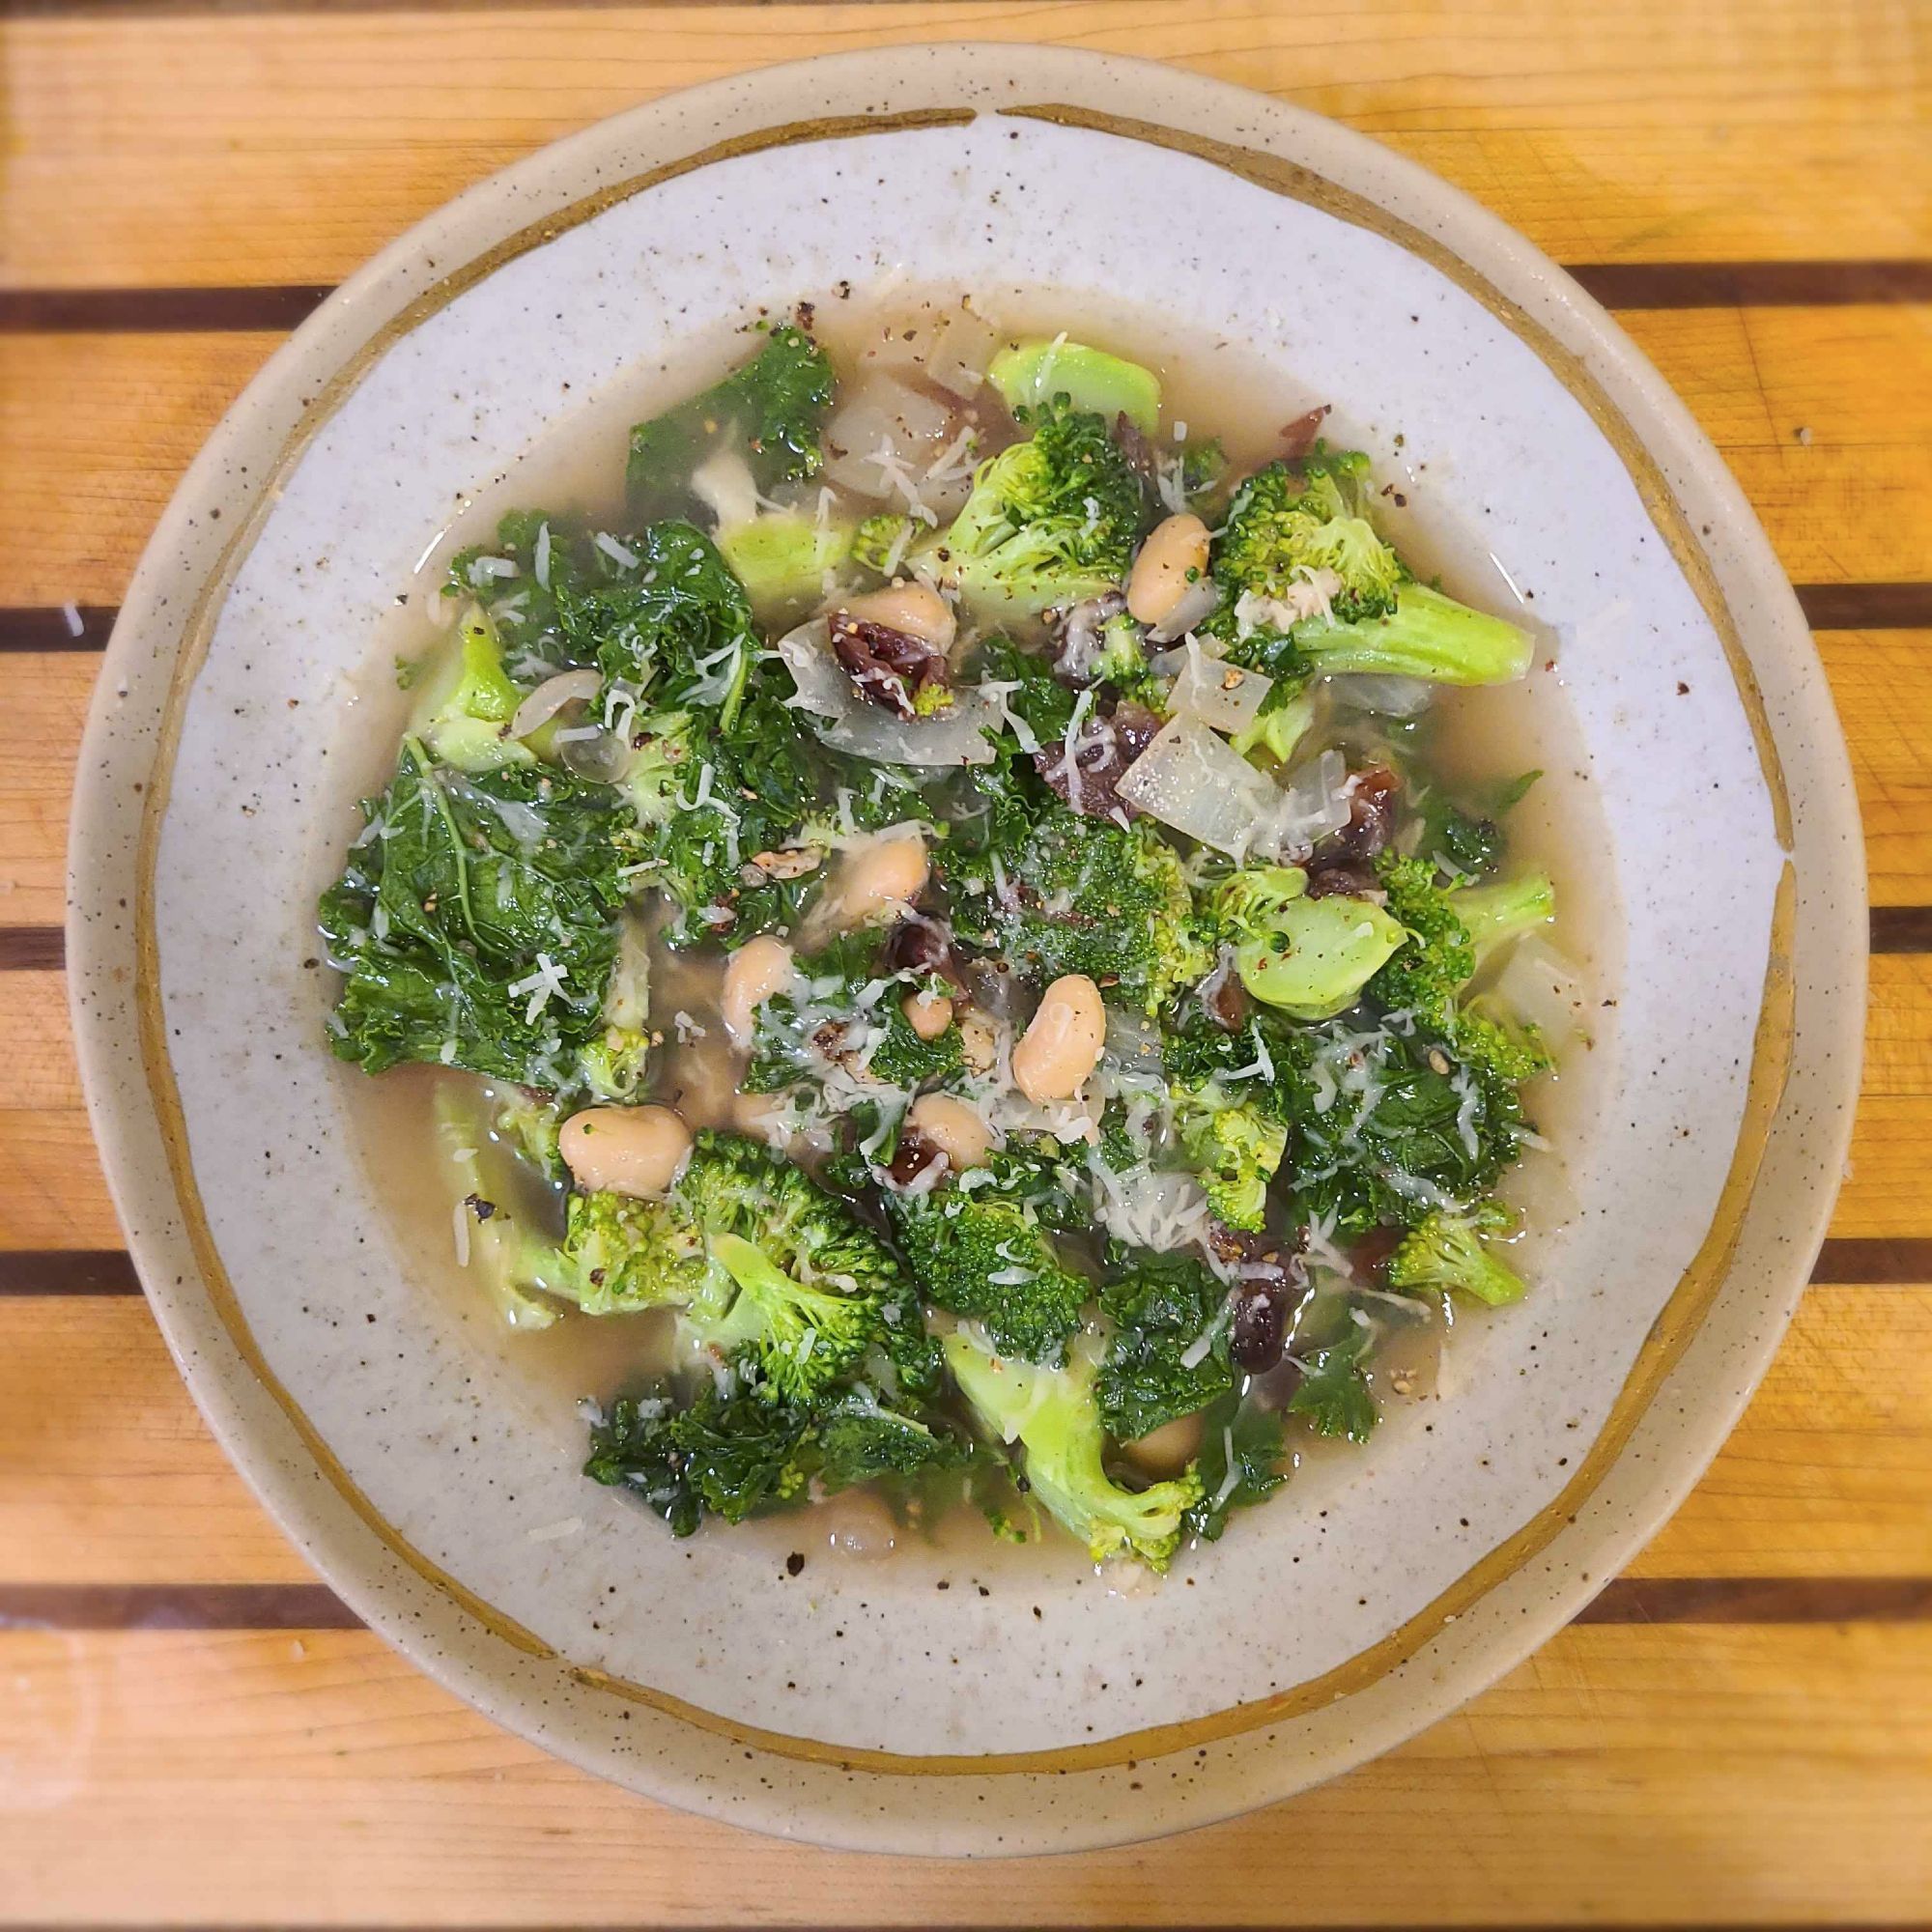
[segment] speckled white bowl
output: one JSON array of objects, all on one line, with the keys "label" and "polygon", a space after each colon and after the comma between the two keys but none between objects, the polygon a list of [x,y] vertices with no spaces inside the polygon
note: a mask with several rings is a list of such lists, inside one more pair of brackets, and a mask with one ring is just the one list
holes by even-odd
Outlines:
[{"label": "speckled white bowl", "polygon": [[[1776,1347],[1822,1234],[1848,1136],[1862,1012],[1861,870],[1849,770],[1798,608],[1734,483],[1674,398],[1597,307],[1541,256],[1444,185],[1338,127],[1239,91],[1143,64],[1045,50],[951,45],[812,62],[691,91],[599,126],[482,185],[383,253],[276,355],[196,461],[147,553],[110,648],[79,768],[69,939],[82,1070],[117,1201],[157,1317],[209,1422],[296,1542],[355,1607],[425,1668],[520,1733],[641,1792],[762,1828],[851,1846],[980,1854],[1097,1845],[1226,1816],[1346,1769],[1453,1708],[1556,1629],[1667,1515],[1711,1457]],[[453,500],[517,458],[574,399],[747,307],[889,274],[980,290],[1052,282],[1085,300],[1154,290],[1170,319],[1287,358],[1308,389],[1404,434],[1404,462],[1454,486],[1471,536],[1536,595],[1614,856],[1603,897],[1623,909],[1592,1069],[1596,1100],[1563,1151],[1576,1211],[1544,1245],[1534,1303],[1457,1336],[1453,1396],[1395,1419],[1368,1453],[1291,1491],[1163,1586],[1121,1596],[1069,1574],[973,1589],[971,1562],[918,1554],[784,1579],[767,1540],[672,1542],[623,1498],[582,1480],[577,1425],[533,1419],[526,1392],[414,1281],[371,1195],[320,1030],[326,976],[303,969],[312,903],[345,835],[330,767],[368,750],[344,680],[383,645],[384,613]]]}]

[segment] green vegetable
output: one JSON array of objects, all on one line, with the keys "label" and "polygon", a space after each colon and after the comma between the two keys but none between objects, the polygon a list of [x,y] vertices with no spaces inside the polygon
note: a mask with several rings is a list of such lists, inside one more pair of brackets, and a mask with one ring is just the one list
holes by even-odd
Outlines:
[{"label": "green vegetable", "polygon": [[1400,1291],[1431,1290],[1465,1294],[1492,1307],[1506,1305],[1522,1297],[1526,1284],[1496,1258],[1482,1236],[1508,1229],[1513,1217],[1497,1203],[1483,1203],[1466,1214],[1438,1211],[1431,1214],[1406,1236],[1389,1260],[1389,1286]]},{"label": "green vegetable", "polygon": [[945,1356],[980,1427],[1000,1442],[1019,1442],[1025,1453],[1025,1474],[1031,1494],[1085,1545],[1094,1561],[1129,1555],[1156,1570],[1164,1570],[1179,1541],[1185,1513],[1201,1499],[1201,1484],[1193,1473],[1132,1492],[1115,1484],[1103,1467],[1104,1436],[1096,1401],[1094,1365],[1076,1353],[1064,1368],[1050,1368],[990,1356],[963,1332],[946,1338]]},{"label": "green vegetable", "polygon": [[1245,593],[1272,599],[1286,598],[1318,572],[1331,572],[1341,582],[1330,601],[1336,619],[1344,624],[1386,617],[1395,611],[1406,572],[1393,550],[1379,536],[1367,516],[1368,458],[1360,452],[1330,452],[1320,442],[1298,466],[1277,461],[1250,477],[1236,493],[1212,563],[1228,606]]},{"label": "green vegetable", "polygon": [[1145,820],[1128,827],[1073,812],[1029,771],[990,769],[978,781],[988,813],[980,829],[966,828],[938,854],[959,939],[996,953],[1042,983],[1068,972],[1088,974],[1116,997],[1154,1011],[1208,971],[1210,956],[1197,932],[1193,902],[1177,851]]},{"label": "green vegetable", "polygon": [[1287,1412],[1305,1417],[1317,1433],[1325,1437],[1341,1437],[1358,1444],[1368,1441],[1380,1417],[1361,1364],[1373,1342],[1370,1328],[1352,1322],[1337,1341],[1306,1357],[1304,1375],[1287,1405]]},{"label": "green vegetable", "polygon": [[1107,420],[1054,400],[1022,414],[1031,440],[1013,444],[981,467],[967,501],[932,553],[949,582],[955,584],[971,604],[990,611],[1037,612],[1052,607],[1069,607],[1125,580],[1144,514],[1140,481],[1108,433]]},{"label": "green vegetable", "polygon": [[362,806],[369,829],[318,911],[332,959],[347,976],[329,1026],[331,1050],[373,1073],[411,1060],[455,1066],[548,1093],[585,1086],[581,1055],[605,1036],[604,999],[617,954],[623,888],[616,874],[633,836],[619,799],[610,789],[526,765],[467,775],[438,764],[420,740],[409,738],[386,794]]},{"label": "green vegetable", "polygon": [[1109,422],[1122,414],[1144,434],[1151,436],[1157,428],[1161,403],[1160,382],[1150,370],[1102,351],[1061,338],[1035,340],[1002,349],[988,367],[987,380],[1013,412],[1037,410],[1063,397],[1075,410],[1094,412]]},{"label": "green vegetable", "polygon": [[1266,1499],[1287,1478],[1281,1416],[1232,1392],[1220,1398],[1203,1416],[1202,1446],[1194,1468],[1202,1491],[1202,1498],[1189,1508],[1184,1519],[1185,1533],[1207,1542],[1220,1539],[1232,1510],[1251,1506]]},{"label": "green vegetable", "polygon": [[597,1482],[632,1490],[681,1537],[693,1534],[707,1512],[735,1524],[765,1504],[791,1500],[802,1492],[811,1473],[804,1456],[810,1423],[794,1411],[740,1390],[727,1395],[707,1384],[682,1408],[667,1387],[660,1385],[615,1403],[609,1418],[592,1429],[590,1456],[583,1472]]},{"label": "green vegetable", "polygon": [[980,1321],[1001,1352],[1035,1362],[1058,1359],[1067,1338],[1078,1328],[1093,1284],[1064,1262],[1042,1220],[1055,1214],[1052,1197],[1059,1191],[1036,1163],[1013,1151],[999,1151],[986,1164],[920,1196],[889,1190],[885,1203],[897,1239],[927,1299],[955,1314]]},{"label": "green vegetable", "polygon": [[507,1147],[492,1144],[466,1099],[446,1086],[439,1088],[434,1104],[437,1136],[458,1190],[459,1212],[467,1218],[467,1280],[481,1286],[506,1325],[520,1331],[548,1328],[559,1318],[555,1304],[528,1291],[521,1262],[530,1238],[518,1213],[526,1189]]},{"label": "green vegetable", "polygon": [[626,482],[633,513],[641,519],[680,514],[693,507],[688,478],[714,447],[745,451],[759,492],[768,495],[782,483],[810,477],[822,468],[821,427],[835,394],[835,373],[823,350],[800,328],[787,325],[773,328],[758,355],[720,384],[632,431]]},{"label": "green vegetable", "polygon": [[505,673],[497,631],[479,605],[472,605],[460,620],[454,643],[437,656],[412,709],[410,729],[440,762],[469,774],[533,760],[529,748],[504,735],[524,695]]},{"label": "green vegetable", "polygon": [[[1101,1291],[1100,1307],[1115,1328],[1096,1378],[1096,1398],[1103,1426],[1117,1440],[1133,1440],[1203,1408],[1236,1389],[1236,1379],[1230,1354],[1231,1305],[1228,1287],[1191,1254],[1132,1254],[1113,1257],[1112,1277]],[[1191,1364],[1182,1360],[1205,1334],[1212,1336],[1207,1351]]]},{"label": "green vegetable", "polygon": [[1401,923],[1369,901],[1339,895],[1311,899],[1305,895],[1306,874],[1294,867],[1252,867],[1233,874],[1216,889],[1211,905],[1244,987],[1256,998],[1299,1019],[1320,1021],[1352,1007],[1373,976],[1405,941]]},{"label": "green vegetable", "polygon": [[1285,1155],[1289,1128],[1257,1104],[1236,1099],[1211,1080],[1198,1086],[1177,1084],[1169,1094],[1181,1153],[1202,1179],[1214,1217],[1232,1228],[1259,1232],[1264,1223],[1267,1189]]},{"label": "green vegetable", "polygon": [[825,574],[842,564],[853,552],[854,530],[849,523],[833,520],[821,525],[815,518],[797,511],[760,514],[750,522],[721,526],[716,533],[717,548],[741,582],[757,615],[767,620],[804,613],[808,607],[815,607],[825,595]]}]

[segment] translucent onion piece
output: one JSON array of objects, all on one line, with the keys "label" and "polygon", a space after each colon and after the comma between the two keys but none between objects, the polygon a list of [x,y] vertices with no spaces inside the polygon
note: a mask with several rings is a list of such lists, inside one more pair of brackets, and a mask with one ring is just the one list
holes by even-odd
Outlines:
[{"label": "translucent onion piece", "polygon": [[1580,1033],[1587,997],[1583,981],[1576,967],[1553,946],[1533,932],[1518,940],[1491,988],[1492,995],[1521,1020],[1537,1028],[1549,1051],[1559,1055]]},{"label": "translucent onion piece", "polygon": [[1322,838],[1348,824],[1350,812],[1348,761],[1339,750],[1331,747],[1315,759],[1299,767],[1280,791],[1271,834],[1277,848],[1285,854],[1304,853]]},{"label": "translucent onion piece", "polygon": [[[843,400],[826,424],[824,441],[835,453],[823,471],[828,481],[905,509],[906,495],[893,480],[900,468],[914,483],[938,452],[953,420],[949,407],[888,376],[865,380]],[[876,460],[884,449],[887,461]]]},{"label": "translucent onion piece", "polygon": [[1151,628],[1149,634],[1151,640],[1156,643],[1166,643],[1180,639],[1213,611],[1219,601],[1219,588],[1211,578],[1205,575],[1186,587],[1175,608],[1161,623]]},{"label": "translucent onion piece", "polygon": [[1118,782],[1119,796],[1171,828],[1239,860],[1260,838],[1264,840],[1281,804],[1276,787],[1216,734],[1195,720],[1179,716],[1168,723]]},{"label": "translucent onion piece", "polygon": [[1274,681],[1261,672],[1242,669],[1205,653],[1196,643],[1183,650],[1176,682],[1168,696],[1169,711],[1193,716],[1217,730],[1236,736],[1253,724]]},{"label": "translucent onion piece", "polygon": [[1327,681],[1330,692],[1341,704],[1372,714],[1406,719],[1418,715],[1431,703],[1434,688],[1428,681],[1390,674],[1358,673],[1334,676]]},{"label": "translucent onion piece", "polygon": [[846,672],[830,654],[827,620],[818,617],[780,639],[777,648],[798,687],[793,705],[811,716],[818,737],[832,749],[876,762],[928,768],[943,768],[992,763],[994,752],[986,731],[998,729],[1002,717],[1000,703],[974,686],[957,688],[952,704],[927,719],[907,721],[862,698]]},{"label": "translucent onion piece", "polygon": [[691,473],[692,490],[711,510],[721,528],[734,528],[752,522],[757,515],[759,504],[755,480],[746,459],[736,448],[720,447]]},{"label": "translucent onion piece", "polygon": [[594,668],[581,668],[557,674],[539,685],[524,698],[510,721],[508,737],[521,740],[537,730],[567,704],[575,700],[588,702],[596,697],[603,685],[602,673]]},{"label": "translucent onion piece", "polygon": [[994,326],[964,308],[950,310],[936,321],[925,356],[926,375],[933,383],[950,393],[964,398],[975,396],[984,383],[986,369],[996,350],[998,338]]}]

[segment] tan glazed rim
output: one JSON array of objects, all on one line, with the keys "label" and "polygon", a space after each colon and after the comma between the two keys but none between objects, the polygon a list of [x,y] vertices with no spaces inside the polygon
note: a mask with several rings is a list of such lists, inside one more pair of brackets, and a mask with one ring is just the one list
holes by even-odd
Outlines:
[{"label": "tan glazed rim", "polygon": [[[1793,1016],[1790,936],[1795,882],[1788,864],[1777,899],[1743,1121],[1717,1211],[1696,1254],[1645,1342],[1596,1440],[1559,1494],[1421,1611],[1343,1664],[1283,1691],[1193,1719],[1066,1748],[976,1755],[916,1755],[838,1746],[744,1724],[652,1688],[563,1660],[579,1680],[777,1754],[899,1775],[1023,1773],[1094,1768],[1158,1755],[1277,1722],[1362,1689],[1415,1653],[1434,1634],[1544,1548],[1598,1485],[1707,1312],[1733,1255],[1789,1065]],[[209,1227],[192,1165],[162,1012],[154,895],[155,867],[187,696],[209,645],[228,583],[258,534],[278,484],[370,368],[392,344],[500,266],[619,203],[673,178],[745,153],[850,135],[963,123],[975,114],[965,107],[871,118],[845,116],[781,126],[722,143],[594,193],[519,232],[451,273],[369,338],[303,414],[198,599],[173,672],[167,716],[145,798],[136,900],[137,994],[144,1063],[185,1221],[213,1303],[239,1350],[271,1394],[328,1480],[392,1552],[508,1643],[542,1659],[556,1653],[430,1561],[372,1506],[270,1366],[253,1337]],[[1452,250],[1320,175],[1264,153],[1087,109],[1043,102],[1001,109],[1003,113],[1082,127],[1180,151],[1391,239],[1446,272],[1519,334],[1591,414],[1628,469],[1658,529],[1688,575],[1721,639],[1753,733],[1780,843],[1789,849],[1789,811],[1782,772],[1755,679],[1711,566],[1673,493],[1631,427],[1582,363]]]}]

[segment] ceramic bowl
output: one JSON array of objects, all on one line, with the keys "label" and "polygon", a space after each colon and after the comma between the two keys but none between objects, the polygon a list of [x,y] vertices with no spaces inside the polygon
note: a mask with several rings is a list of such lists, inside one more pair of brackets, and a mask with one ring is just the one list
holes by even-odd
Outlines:
[{"label": "ceramic bowl", "polygon": [[[1442,183],[1325,120],[1154,65],[1036,49],[946,45],[783,67],[671,97],[561,142],[469,193],[387,249],[294,335],[222,422],[159,525],[114,633],[79,766],[69,938],[77,1034],[92,1115],[131,1248],[169,1343],[211,1426],[295,1542],[354,1608],[425,1669],[515,1731],[636,1791],[753,1826],[847,1846],[985,1854],[1101,1845],[1229,1815],[1352,1766],[1460,1704],[1557,1629],[1665,1518],[1711,1458],[1776,1347],[1820,1239],[1848,1140],[1862,1009],[1861,873],[1851,781],[1824,681],[1797,606],[1735,485],[1673,395],[1592,301],[1538,253]],[[582,1481],[578,1421],[548,1412],[415,1272],[374,1196],[340,1069],[324,1051],[311,906],[345,842],[347,798],[384,730],[365,696],[429,536],[590,397],[753,309],[890,276],[976,292],[1061,289],[1070,305],[1121,300],[1278,363],[1347,415],[1525,597],[1548,642],[1541,686],[1574,736],[1557,792],[1586,798],[1602,841],[1582,890],[1602,927],[1587,1093],[1559,1136],[1565,1204],[1539,1250],[1534,1301],[1456,1335],[1449,1386],[1392,1421],[1368,1453],[1311,1473],[1161,1586],[1122,1593],[1091,1574],[906,1549],[876,1565],[813,1558],[794,1579],[767,1536],[673,1542],[623,1497]]]}]

